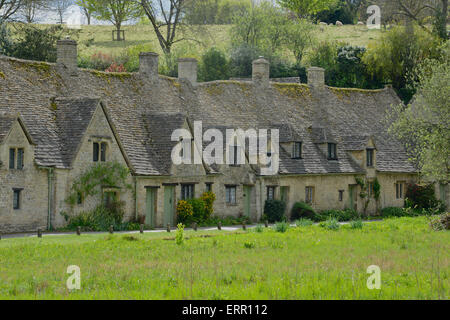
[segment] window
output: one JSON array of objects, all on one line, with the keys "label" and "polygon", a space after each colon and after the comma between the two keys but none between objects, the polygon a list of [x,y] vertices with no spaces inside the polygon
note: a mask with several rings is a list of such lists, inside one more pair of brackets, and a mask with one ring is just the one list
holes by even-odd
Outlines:
[{"label": "window", "polygon": [[24,166],[24,149],[22,148],[17,148],[19,149],[14,148],[10,148],[9,153],[9,169],[13,169],[22,170]]},{"label": "window", "polygon": [[267,189],[267,200],[274,200],[275,198],[275,191],[276,187],[274,186],[268,186]]},{"label": "window", "polygon": [[374,183],[372,182],[368,182],[367,189],[369,199],[371,197],[373,197],[374,193]]},{"label": "window", "polygon": [[292,158],[297,159],[301,159],[302,157],[302,142],[294,142],[293,147],[293,154]]},{"label": "window", "polygon": [[83,196],[81,192],[78,192],[77,195],[77,204],[79,204],[79,205],[83,203]]},{"label": "window", "polygon": [[305,189],[305,202],[310,204],[314,203],[314,187],[308,186]]},{"label": "window", "polygon": [[104,191],[103,198],[104,206],[107,207],[111,206],[113,203],[117,201],[117,192],[111,191],[106,191],[105,193]]},{"label": "window", "polygon": [[204,184],[206,185],[206,192],[211,192],[212,190],[212,183],[208,183]]},{"label": "window", "polygon": [[229,204],[236,204],[236,186],[226,186],[226,203]]},{"label": "window", "polygon": [[343,200],[343,198],[344,190],[339,190],[339,201],[342,202]]},{"label": "window", "polygon": [[374,165],[374,149],[367,149],[366,152],[367,163],[367,167],[373,167]]},{"label": "window", "polygon": [[328,159],[331,160],[337,160],[337,148],[335,143],[328,143]]},{"label": "window", "polygon": [[229,159],[230,161],[230,165],[235,166],[239,166],[240,156],[240,151],[239,146],[233,145],[235,146],[230,146],[230,155]]},{"label": "window", "polygon": [[182,185],[181,186],[181,199],[184,200],[190,199],[194,198],[194,184],[184,184]]},{"label": "window", "polygon": [[13,209],[16,210],[20,209],[21,201],[21,193],[22,189],[13,189]]},{"label": "window", "polygon": [[93,161],[95,162],[102,161],[100,162],[105,162],[106,160],[106,155],[107,143],[103,142],[102,143],[94,142],[93,145]]},{"label": "window", "polygon": [[93,144],[93,160],[94,162],[98,162],[99,160],[99,143],[95,142]]},{"label": "window", "polygon": [[15,169],[15,149],[11,148],[9,154],[9,169]]},{"label": "window", "polygon": [[104,142],[102,142],[100,146],[101,146],[101,148],[100,161],[105,162],[106,160],[106,154],[107,144]]},{"label": "window", "polygon": [[398,182],[395,184],[396,188],[396,199],[403,199],[403,182]]}]

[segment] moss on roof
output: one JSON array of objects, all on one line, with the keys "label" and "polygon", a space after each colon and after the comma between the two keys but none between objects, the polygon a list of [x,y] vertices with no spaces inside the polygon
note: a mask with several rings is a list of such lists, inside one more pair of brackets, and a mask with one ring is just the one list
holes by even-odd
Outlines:
[{"label": "moss on roof", "polygon": [[290,97],[294,99],[299,98],[311,98],[311,93],[308,85],[303,84],[291,83],[272,83],[272,85],[281,95],[285,95]]}]

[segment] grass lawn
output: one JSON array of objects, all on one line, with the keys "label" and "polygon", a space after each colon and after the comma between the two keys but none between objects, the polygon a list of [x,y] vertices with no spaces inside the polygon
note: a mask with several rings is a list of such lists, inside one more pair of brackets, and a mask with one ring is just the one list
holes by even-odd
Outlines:
[{"label": "grass lawn", "polygon": [[[100,52],[114,56],[119,56],[132,46],[142,46],[141,50],[152,51],[162,54],[157,38],[151,25],[127,25],[122,27],[125,32],[126,41],[112,41],[112,34],[113,26],[105,26],[93,25],[91,26],[82,26],[77,38],[80,54],[88,57],[95,53]],[[209,25],[205,26],[192,26],[188,28],[180,29],[177,35],[178,38],[188,39],[190,41],[179,42],[174,46],[174,50],[182,52],[182,55],[200,58],[201,54],[208,49],[213,46],[225,51],[229,49],[231,45],[230,34],[231,25]],[[379,30],[370,30],[365,26],[348,25],[340,27],[332,26],[326,26],[322,32],[320,26],[316,25],[316,36],[319,41],[330,40],[335,40],[353,45],[366,46],[372,41],[379,39],[383,32]]]},{"label": "grass lawn", "polygon": [[[450,258],[450,233],[446,231],[436,232],[430,230],[425,217],[392,219],[381,222],[366,223],[362,229],[352,229],[347,224],[335,232],[316,226],[291,228],[285,233],[279,233],[269,228],[259,233],[253,230],[235,232],[217,231],[185,231],[186,243],[180,246],[174,242],[175,233],[160,233],[99,235],[47,236],[36,238],[0,239],[0,299],[7,299],[449,299]],[[65,286],[69,276],[66,272],[68,265],[78,265],[81,270],[81,289],[69,292]],[[368,265],[378,265],[381,269],[381,290],[369,290],[365,284],[369,276],[366,272]]]}]

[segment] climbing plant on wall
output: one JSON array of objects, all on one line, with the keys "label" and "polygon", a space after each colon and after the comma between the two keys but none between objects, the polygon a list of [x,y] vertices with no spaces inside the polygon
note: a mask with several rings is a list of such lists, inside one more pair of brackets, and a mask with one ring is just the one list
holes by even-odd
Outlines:
[{"label": "climbing plant on wall", "polygon": [[116,187],[124,187],[128,189],[132,189],[132,185],[127,184],[126,180],[129,174],[129,169],[125,166],[117,162],[106,162],[94,165],[89,168],[79,177],[72,184],[70,193],[66,200],[71,206],[75,205],[80,195],[83,198],[100,194],[101,186]]}]

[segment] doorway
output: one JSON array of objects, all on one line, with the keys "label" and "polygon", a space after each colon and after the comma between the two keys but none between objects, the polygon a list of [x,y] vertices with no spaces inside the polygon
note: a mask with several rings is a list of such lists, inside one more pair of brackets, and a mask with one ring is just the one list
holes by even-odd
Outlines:
[{"label": "doorway", "polygon": [[175,205],[174,200],[175,190],[175,186],[165,186],[164,189],[164,212],[163,223],[165,227],[168,223],[172,226],[174,226],[175,216]]},{"label": "doorway", "polygon": [[156,223],[156,216],[157,194],[157,188],[147,188],[146,191],[146,209],[145,220],[145,224],[151,227],[152,228],[154,228]]}]

